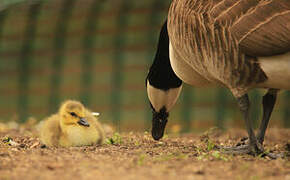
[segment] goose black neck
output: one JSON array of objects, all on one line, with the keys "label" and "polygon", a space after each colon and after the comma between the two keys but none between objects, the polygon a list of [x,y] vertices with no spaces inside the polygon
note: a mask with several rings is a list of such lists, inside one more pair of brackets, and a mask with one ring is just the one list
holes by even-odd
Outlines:
[{"label": "goose black neck", "polygon": [[182,82],[176,75],[173,70],[170,63],[169,52],[169,40],[167,28],[167,20],[166,20],[162,27],[159,37],[158,45],[156,54],[153,63],[150,68],[147,78],[146,78],[153,87],[166,91],[172,88],[176,88],[181,86]]}]

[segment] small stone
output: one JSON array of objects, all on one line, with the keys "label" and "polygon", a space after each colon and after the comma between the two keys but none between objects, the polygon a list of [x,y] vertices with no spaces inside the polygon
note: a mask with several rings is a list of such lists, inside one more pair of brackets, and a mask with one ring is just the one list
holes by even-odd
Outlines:
[{"label": "small stone", "polygon": [[21,148],[25,148],[27,146],[24,144],[20,144],[19,147]]},{"label": "small stone", "polygon": [[206,173],[202,170],[198,170],[194,173],[200,175],[204,175]]}]

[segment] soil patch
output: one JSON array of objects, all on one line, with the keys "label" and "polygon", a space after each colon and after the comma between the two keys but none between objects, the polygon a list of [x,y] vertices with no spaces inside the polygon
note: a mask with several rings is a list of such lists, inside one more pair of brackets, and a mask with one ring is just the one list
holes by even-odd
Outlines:
[{"label": "soil patch", "polygon": [[[78,179],[130,179],[134,180],[151,179],[164,179],[168,180],[175,179],[242,179],[256,180],[263,179],[283,179],[290,180],[290,165],[289,156],[282,159],[271,160],[271,159],[259,157],[253,157],[249,155],[239,155],[235,156],[222,154],[213,147],[217,144],[230,145],[234,145],[246,134],[245,130],[234,129],[234,130],[223,132],[217,130],[206,132],[203,134],[195,134],[167,135],[160,141],[154,141],[151,137],[149,133],[126,133],[116,134],[109,140],[107,144],[100,146],[77,147],[65,148],[53,148],[43,147],[36,136],[31,131],[21,130],[9,130],[5,132],[0,132],[1,141],[0,144],[0,179],[67,179],[71,180]],[[265,141],[265,147],[268,151],[289,153],[290,133],[290,129],[269,129]]]}]

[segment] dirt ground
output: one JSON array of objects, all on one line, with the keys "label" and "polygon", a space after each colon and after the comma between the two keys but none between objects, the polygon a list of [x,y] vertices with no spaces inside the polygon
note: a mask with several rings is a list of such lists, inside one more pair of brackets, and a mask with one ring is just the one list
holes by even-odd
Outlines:
[{"label": "dirt ground", "polygon": [[43,147],[36,136],[29,131],[23,130],[11,130],[4,132],[0,132],[1,141],[0,144],[0,180],[21,179],[67,179],[71,180],[78,179],[133,179],[164,179],[168,180],[175,179],[205,179],[209,180],[214,179],[258,180],[263,179],[269,179],[290,180],[290,164],[289,153],[290,129],[269,129],[265,141],[265,149],[275,152],[283,152],[289,155],[283,158],[273,160],[263,157],[253,157],[249,155],[226,155],[221,153],[213,148],[215,144],[232,145],[236,144],[247,133],[242,129],[235,129],[230,131],[224,132],[217,130],[209,131],[202,134],[173,134],[167,135],[159,142],[155,141],[151,138],[150,133],[127,133],[115,134],[105,145],[95,146],[64,148],[51,148]]}]

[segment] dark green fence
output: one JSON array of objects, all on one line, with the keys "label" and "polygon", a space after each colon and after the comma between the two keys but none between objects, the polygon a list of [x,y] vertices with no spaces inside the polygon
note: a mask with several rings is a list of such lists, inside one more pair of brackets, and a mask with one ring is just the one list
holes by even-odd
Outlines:
[{"label": "dark green fence", "polygon": [[[150,128],[151,114],[144,85],[144,80],[154,55],[160,28],[166,16],[171,0],[148,0],[144,1],[128,0],[51,0],[35,1],[30,0],[8,6],[7,0],[5,4],[0,4],[1,11],[0,16],[0,115],[1,121],[17,120],[23,122],[29,117],[34,117],[40,120],[51,113],[56,112],[60,102],[66,99],[76,99],[81,101],[92,110],[101,112],[101,121],[113,124],[120,130],[142,130]],[[229,92],[223,89],[195,89],[186,85],[181,96],[171,114],[168,129],[174,129],[178,125],[185,131],[203,129],[212,126],[217,126],[222,128],[243,126],[242,119],[235,102]],[[289,116],[290,92],[280,94],[270,125],[280,127],[290,127]],[[261,114],[261,91],[255,91],[251,95],[254,121],[256,125]]]}]

